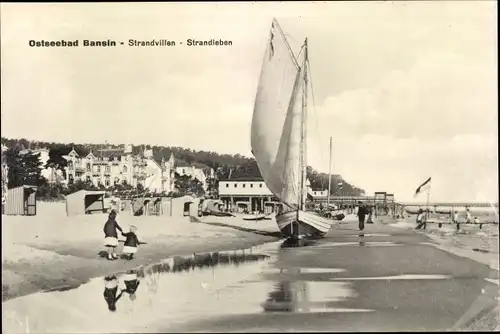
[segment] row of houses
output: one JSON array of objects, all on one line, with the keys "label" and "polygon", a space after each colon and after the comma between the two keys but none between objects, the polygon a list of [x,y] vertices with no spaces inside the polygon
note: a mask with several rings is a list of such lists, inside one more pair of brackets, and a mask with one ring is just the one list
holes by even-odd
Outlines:
[{"label": "row of houses", "polygon": [[[96,187],[102,185],[107,188],[117,184],[126,184],[136,187],[140,184],[144,188],[157,193],[174,191],[175,172],[179,175],[187,175],[197,179],[201,182],[206,192],[208,187],[208,178],[214,176],[213,169],[208,170],[189,165],[182,161],[177,161],[172,153],[168,161],[155,159],[152,150],[145,150],[140,154],[132,155],[132,145],[126,145],[121,149],[106,149],[95,152],[91,152],[82,157],[73,149],[64,157],[67,161],[66,176],[59,170],[45,166],[49,158],[49,149],[28,149],[21,151],[21,154],[29,152],[40,154],[40,160],[43,167],[41,174],[50,183],[61,183],[66,185],[79,180],[92,183]],[[6,148],[2,145],[2,152]]]}]

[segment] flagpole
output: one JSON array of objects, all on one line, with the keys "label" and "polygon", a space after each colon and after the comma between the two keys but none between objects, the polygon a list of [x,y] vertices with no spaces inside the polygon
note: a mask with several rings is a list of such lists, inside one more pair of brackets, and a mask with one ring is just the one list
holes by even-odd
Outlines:
[{"label": "flagpole", "polygon": [[329,171],[328,186],[328,190],[327,205],[327,209],[329,209],[331,189],[331,172],[332,154],[332,137],[330,137],[329,146],[330,149],[329,154]]},{"label": "flagpole", "polygon": [[427,191],[426,209],[427,211],[425,217],[427,222],[428,217],[430,213],[429,205],[430,201],[430,196],[431,186],[429,183],[429,187]]}]

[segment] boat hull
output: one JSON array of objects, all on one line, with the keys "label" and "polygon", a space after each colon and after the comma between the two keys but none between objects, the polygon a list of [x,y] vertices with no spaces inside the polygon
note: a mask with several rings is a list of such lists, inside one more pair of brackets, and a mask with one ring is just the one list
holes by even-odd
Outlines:
[{"label": "boat hull", "polygon": [[309,212],[299,211],[297,216],[297,210],[276,215],[276,220],[278,227],[283,235],[286,237],[290,237],[299,236],[313,238],[323,238],[329,231],[333,223],[332,221]]},{"label": "boat hull", "polygon": [[241,219],[248,221],[258,221],[263,220],[267,218],[267,215],[259,214],[261,215],[251,215],[245,216]]}]

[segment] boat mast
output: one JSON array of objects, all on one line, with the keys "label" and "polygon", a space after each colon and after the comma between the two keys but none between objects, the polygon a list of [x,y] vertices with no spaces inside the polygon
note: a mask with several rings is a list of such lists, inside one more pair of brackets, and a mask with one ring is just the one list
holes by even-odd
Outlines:
[{"label": "boat mast", "polygon": [[332,137],[330,137],[329,146],[330,149],[329,154],[329,170],[328,187],[327,206],[327,208],[329,208],[331,192],[331,172],[332,154]]},{"label": "boat mast", "polygon": [[306,145],[307,113],[307,105],[308,83],[308,71],[307,67],[308,59],[308,42],[306,37],[304,44],[304,62],[303,66],[304,74],[303,73],[304,84],[303,82],[304,87],[302,101],[302,113],[301,132],[300,149],[301,171],[301,187],[300,185],[301,201],[300,206],[301,210],[305,211],[306,194],[305,191],[307,180],[307,168],[306,149]]}]

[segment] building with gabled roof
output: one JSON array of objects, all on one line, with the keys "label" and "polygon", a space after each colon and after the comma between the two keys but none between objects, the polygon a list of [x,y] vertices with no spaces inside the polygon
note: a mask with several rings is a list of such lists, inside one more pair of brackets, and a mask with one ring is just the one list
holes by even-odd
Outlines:
[{"label": "building with gabled roof", "polygon": [[117,184],[127,184],[137,188],[139,184],[150,191],[158,193],[162,192],[169,193],[174,190],[173,171],[173,166],[168,162],[163,161],[158,161],[154,159],[152,150],[144,150],[142,155],[133,155],[130,145],[126,145],[122,148],[109,148],[100,150],[97,152],[89,152],[86,156],[82,157],[73,149],[64,157],[68,162],[66,183],[73,182],[80,180],[86,182],[91,182],[94,186],[107,188]]}]

